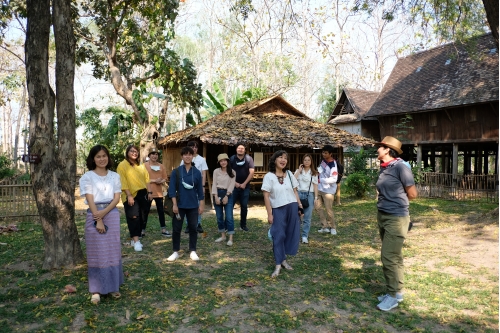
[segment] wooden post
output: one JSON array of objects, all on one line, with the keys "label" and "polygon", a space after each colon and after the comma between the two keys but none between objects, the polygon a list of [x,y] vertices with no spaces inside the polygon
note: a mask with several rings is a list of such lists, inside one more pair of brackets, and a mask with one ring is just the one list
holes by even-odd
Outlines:
[{"label": "wooden post", "polygon": [[458,174],[458,144],[454,143],[453,146],[452,168],[452,171],[453,185],[456,185],[456,181]]},{"label": "wooden post", "polygon": [[420,169],[422,166],[422,147],[421,145],[417,145],[417,167]]}]

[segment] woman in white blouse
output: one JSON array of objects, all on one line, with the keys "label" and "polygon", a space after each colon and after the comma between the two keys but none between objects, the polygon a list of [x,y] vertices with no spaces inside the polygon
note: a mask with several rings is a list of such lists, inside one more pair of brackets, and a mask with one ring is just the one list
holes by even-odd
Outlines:
[{"label": "woman in white blouse", "polygon": [[269,171],[264,177],[261,189],[264,193],[264,200],[268,216],[268,221],[271,225],[270,232],[273,242],[273,249],[276,267],[271,276],[273,278],[278,276],[282,267],[288,270],[293,270],[286,260],[286,255],[295,255],[298,251],[300,235],[300,221],[299,216],[304,212],[297,192],[298,182],[291,172],[287,170],[287,160],[288,156],[285,150],[279,150],[272,155],[269,162]]},{"label": "woman in white blouse", "polygon": [[121,255],[120,228],[120,215],[116,207],[120,199],[121,187],[120,176],[116,173],[109,170],[112,165],[108,150],[105,146],[97,145],[91,149],[87,158],[87,166],[90,171],[86,172],[80,179],[80,194],[86,198],[85,202],[88,206],[85,228],[86,251],[88,264],[88,272],[89,290],[92,295],[90,301],[94,304],[100,303],[100,295],[109,294],[114,298],[120,298],[119,288],[123,283],[123,275]]},{"label": "woman in white blouse", "polygon": [[218,243],[226,240],[226,232],[229,236],[229,240],[226,244],[229,246],[233,245],[234,226],[233,211],[233,198],[232,193],[235,186],[235,174],[232,169],[229,162],[229,158],[227,154],[223,153],[218,155],[218,163],[221,167],[214,170],[213,174],[212,195],[214,195],[216,216],[217,218],[218,230],[222,236],[214,241]]},{"label": "woman in white blouse", "polygon": [[308,202],[308,206],[304,208],[304,215],[302,223],[302,243],[308,243],[308,235],[311,224],[311,219],[314,206],[318,198],[318,173],[312,162],[312,156],[309,154],[305,154],[303,158],[303,162],[296,171],[294,175],[299,183],[299,189],[298,187],[299,196],[302,201],[306,200]]}]

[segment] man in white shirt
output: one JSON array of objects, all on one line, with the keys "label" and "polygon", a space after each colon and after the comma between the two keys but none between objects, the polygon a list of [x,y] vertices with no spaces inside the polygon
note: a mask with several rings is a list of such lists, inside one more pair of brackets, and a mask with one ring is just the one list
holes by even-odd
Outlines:
[{"label": "man in white shirt", "polygon": [[[194,156],[192,162],[193,165],[201,172],[202,176],[202,180],[203,192],[205,192],[206,176],[209,168],[206,162],[206,159],[199,155],[198,152],[198,143],[195,141],[189,141],[187,145],[187,146],[192,148],[194,152]],[[198,221],[197,232],[199,233],[203,233],[203,230],[201,224],[201,215],[198,216]],[[185,233],[189,233],[189,229],[190,228],[186,227]],[[184,163],[185,162],[181,161],[180,165],[183,165]],[[187,221],[186,224],[187,226]]]}]

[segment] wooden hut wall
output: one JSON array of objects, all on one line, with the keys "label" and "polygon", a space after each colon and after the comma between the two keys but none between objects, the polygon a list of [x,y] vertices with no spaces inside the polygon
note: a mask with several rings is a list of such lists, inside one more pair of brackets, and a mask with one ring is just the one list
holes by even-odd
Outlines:
[{"label": "wooden hut wall", "polygon": [[[405,138],[408,143],[414,143],[419,144],[445,142],[476,142],[497,141],[499,136],[499,112],[498,103],[489,103],[470,106],[419,113],[411,113],[412,121],[408,124],[414,129],[407,129],[407,133]],[[379,117],[380,125],[380,133],[381,137],[389,136],[400,137],[403,135],[397,133],[405,129],[394,127],[401,124],[404,115],[392,116]]]}]

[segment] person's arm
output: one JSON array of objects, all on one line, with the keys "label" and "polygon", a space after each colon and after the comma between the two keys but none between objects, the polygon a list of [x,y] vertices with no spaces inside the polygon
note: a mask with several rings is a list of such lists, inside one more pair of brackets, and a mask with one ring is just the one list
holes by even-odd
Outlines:
[{"label": "person's arm", "polygon": [[120,176],[120,178],[122,190],[126,195],[127,199],[127,203],[131,206],[135,205],[134,204],[134,198],[131,193],[129,189],[129,185],[128,180],[126,176],[126,170],[127,166],[122,163],[120,163],[117,168],[117,172]]},{"label": "person's arm", "polygon": [[213,177],[212,181],[213,181],[212,185],[212,189],[211,193],[214,198],[215,203],[216,205],[220,205],[220,201],[218,197],[217,186],[219,174],[218,169],[215,169],[213,173]]},{"label": "person's arm", "polygon": [[313,183],[314,195],[314,201],[318,200],[319,199],[318,196],[318,185],[315,183]]},{"label": "person's arm", "polygon": [[204,189],[206,182],[206,180],[207,170],[203,170],[202,173],[202,186]]},{"label": "person's arm", "polygon": [[417,198],[418,193],[415,185],[413,185],[405,187],[405,191],[409,200],[413,200]]},{"label": "person's arm", "polygon": [[89,208],[93,215],[93,217],[96,223],[96,230],[101,234],[106,232],[105,228],[104,223],[101,216],[99,216],[98,211],[98,210],[94,201],[94,197],[93,194],[86,193],[85,196],[89,206]]},{"label": "person's arm", "polygon": [[268,223],[271,224],[273,223],[272,206],[271,208],[270,197],[270,192],[264,191],[263,192],[265,205],[268,216]]},{"label": "person's arm", "polygon": [[245,188],[248,183],[253,179],[253,177],[255,170],[254,168],[250,168],[249,171],[249,175],[246,179],[240,186],[241,188]]}]

